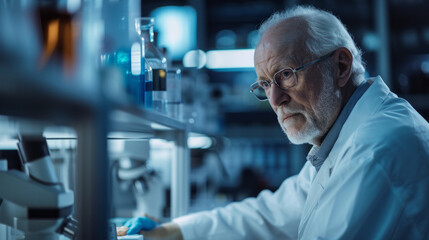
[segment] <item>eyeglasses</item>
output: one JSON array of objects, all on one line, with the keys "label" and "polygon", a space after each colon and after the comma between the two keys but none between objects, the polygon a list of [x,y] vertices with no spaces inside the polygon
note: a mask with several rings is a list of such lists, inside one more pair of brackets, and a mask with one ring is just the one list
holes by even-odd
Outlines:
[{"label": "eyeglasses", "polygon": [[266,101],[271,92],[273,81],[281,90],[286,90],[293,87],[297,85],[298,81],[296,72],[297,72],[309,67],[314,64],[324,60],[333,55],[335,51],[332,52],[312,61],[301,66],[296,68],[288,67],[276,72],[273,76],[272,81],[263,80],[259,80],[250,85],[251,91],[260,101]]}]

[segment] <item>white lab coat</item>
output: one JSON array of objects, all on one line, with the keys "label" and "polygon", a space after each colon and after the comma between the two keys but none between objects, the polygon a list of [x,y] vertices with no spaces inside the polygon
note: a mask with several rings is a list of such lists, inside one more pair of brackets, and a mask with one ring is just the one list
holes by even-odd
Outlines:
[{"label": "white lab coat", "polygon": [[234,203],[225,207],[181,217],[174,220],[180,227],[185,240],[217,239],[221,240],[260,239],[406,239],[429,239],[429,125],[405,100],[398,98],[389,90],[380,77],[368,80],[373,83],[357,103],[346,121],[334,146],[318,173],[308,161],[299,174],[285,180],[275,194],[267,190],[260,193],[257,198],[250,198],[238,203]]}]

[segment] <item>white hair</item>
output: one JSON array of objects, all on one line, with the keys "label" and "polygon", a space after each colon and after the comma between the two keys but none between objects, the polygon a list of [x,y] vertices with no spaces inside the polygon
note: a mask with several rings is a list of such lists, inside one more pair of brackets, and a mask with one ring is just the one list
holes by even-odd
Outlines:
[{"label": "white hair", "polygon": [[361,56],[362,54],[360,49],[356,45],[351,36],[339,19],[329,12],[317,9],[311,6],[297,6],[290,9],[275,13],[260,26],[259,31],[260,37],[270,28],[280,22],[293,17],[299,17],[306,21],[308,25],[307,33],[309,34],[306,44],[309,53],[318,56],[324,55],[340,47],[345,47],[353,54],[352,75],[352,79],[355,84],[359,84],[364,78],[365,68]]}]

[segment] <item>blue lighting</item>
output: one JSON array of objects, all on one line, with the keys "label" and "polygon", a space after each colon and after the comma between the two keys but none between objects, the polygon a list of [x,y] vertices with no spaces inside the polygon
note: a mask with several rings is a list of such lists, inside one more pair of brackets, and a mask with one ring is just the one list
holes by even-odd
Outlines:
[{"label": "blue lighting", "polygon": [[180,7],[178,6],[166,6],[155,9],[150,16],[155,18],[155,29],[158,33],[158,45],[161,47],[166,47],[168,51],[168,56],[174,60],[181,60],[185,53],[196,48],[196,12],[194,8],[187,6]]},{"label": "blue lighting", "polygon": [[255,49],[236,49],[234,50],[214,50],[206,52],[207,58],[207,62],[206,67],[209,69],[253,69],[254,67],[253,57]]},{"label": "blue lighting", "polygon": [[207,60],[205,52],[201,50],[191,50],[184,55],[183,60],[183,66],[188,68],[195,67],[199,69],[200,69],[206,65]]}]

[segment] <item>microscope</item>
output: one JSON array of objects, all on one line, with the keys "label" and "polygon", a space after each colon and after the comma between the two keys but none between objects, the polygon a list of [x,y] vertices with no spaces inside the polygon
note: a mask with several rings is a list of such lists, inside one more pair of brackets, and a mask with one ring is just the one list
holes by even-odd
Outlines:
[{"label": "microscope", "polygon": [[[126,192],[132,192],[132,196],[136,203],[136,208],[131,215],[134,217],[139,217],[143,212],[157,218],[162,218],[163,212],[163,208],[165,204],[165,194],[163,184],[158,171],[148,166],[148,160],[150,157],[150,150],[149,141],[129,140],[124,141],[121,149],[117,152],[112,153],[115,163],[114,173],[119,186],[119,190]],[[116,194],[123,198],[124,196],[120,194]]]},{"label": "microscope", "polygon": [[4,224],[24,232],[26,240],[58,240],[61,234],[71,239],[77,239],[78,227],[77,221],[72,218],[74,199],[73,192],[65,189],[62,183],[58,182],[54,167],[50,156],[46,139],[41,135],[19,135],[18,150],[20,157],[23,171],[15,170],[8,170],[7,161],[3,160],[0,164],[0,223]]}]

